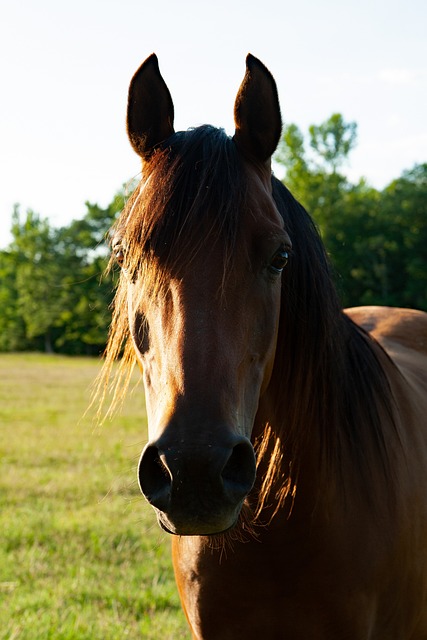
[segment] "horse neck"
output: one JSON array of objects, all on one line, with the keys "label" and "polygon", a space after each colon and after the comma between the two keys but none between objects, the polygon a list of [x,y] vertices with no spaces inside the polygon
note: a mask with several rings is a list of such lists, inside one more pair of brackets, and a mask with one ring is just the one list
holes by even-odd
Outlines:
[{"label": "horse neck", "polygon": [[349,319],[342,311],[331,317],[326,335],[304,335],[303,325],[298,322],[298,332],[290,326],[281,329],[275,366],[270,386],[260,403],[258,430],[268,422],[270,430],[269,454],[262,461],[263,473],[272,460],[275,443],[280,443],[280,456],[276,455],[274,463],[281,466],[275,476],[275,486],[271,488],[270,494],[280,495],[286,485],[287,496],[282,504],[294,505],[289,497],[298,488],[297,495],[304,494],[310,508],[332,495],[350,504],[354,496],[359,496],[374,514],[383,488],[393,482],[392,458],[398,435],[395,421],[393,400],[388,380],[388,358],[379,345]]},{"label": "horse neck", "polygon": [[260,402],[255,432],[260,436],[269,433],[268,454],[264,457],[269,458],[280,442],[282,472],[287,475],[290,469],[297,477],[303,458],[310,457],[310,465],[320,469],[323,460],[330,450],[334,450],[339,425],[345,418],[343,414],[345,404],[342,400],[343,388],[348,378],[347,365],[348,322],[340,311],[329,321],[320,317],[313,324],[315,331],[301,318],[293,323],[282,319],[273,374],[268,388]]}]

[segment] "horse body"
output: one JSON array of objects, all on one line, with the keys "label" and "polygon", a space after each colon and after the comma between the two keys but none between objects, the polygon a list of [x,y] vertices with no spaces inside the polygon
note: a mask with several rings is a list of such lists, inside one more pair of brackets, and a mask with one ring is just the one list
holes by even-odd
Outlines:
[{"label": "horse body", "polygon": [[172,101],[154,55],[136,72],[129,89],[128,132],[131,143],[143,161],[142,180],[116,224],[112,245],[122,267],[107,355],[107,370],[127,339],[122,368],[135,357],[143,371],[150,439],[142,454],[138,472],[142,492],[155,509],[161,527],[173,534],[172,549],[177,585],[193,637],[198,640],[281,639],[421,640],[427,638],[427,315],[416,311],[364,308],[341,311],[323,245],[308,214],[281,183],[271,176],[270,160],[280,137],[281,119],[275,83],[267,69],[251,55],[235,104],[236,133],[233,140],[212,126],[174,133]]},{"label": "horse body", "polygon": [[[393,361],[383,356],[383,366],[387,369],[394,396],[402,414],[397,433],[393,427],[389,435],[395,442],[395,460],[398,483],[389,503],[370,504],[357,489],[357,477],[348,497],[334,484],[318,486],[316,479],[321,476],[316,452],[312,450],[302,463],[297,492],[291,515],[285,509],[254,537],[232,544],[230,548],[212,548],[206,537],[174,538],[172,544],[176,578],[184,608],[195,638],[213,640],[242,638],[255,640],[263,636],[270,639],[314,640],[425,639],[427,632],[427,562],[425,463],[427,452],[427,432],[419,427],[425,424],[427,372],[427,315],[408,310],[367,307],[347,310],[348,315],[372,334],[387,350]],[[379,472],[376,490],[386,496],[387,488],[384,477]],[[396,378],[396,365],[400,373]]]}]

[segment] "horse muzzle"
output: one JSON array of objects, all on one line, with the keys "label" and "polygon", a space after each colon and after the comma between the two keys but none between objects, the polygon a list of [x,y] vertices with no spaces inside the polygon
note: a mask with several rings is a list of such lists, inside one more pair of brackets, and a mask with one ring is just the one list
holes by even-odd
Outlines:
[{"label": "horse muzzle", "polygon": [[178,535],[209,535],[221,533],[233,527],[236,523],[244,500],[251,490],[255,481],[256,465],[254,450],[249,440],[242,436],[232,436],[223,444],[197,443],[186,444],[185,440],[171,441],[161,437],[158,441],[150,443],[145,447],[139,463],[138,474],[141,491],[148,501],[156,510],[160,526],[170,533]]}]

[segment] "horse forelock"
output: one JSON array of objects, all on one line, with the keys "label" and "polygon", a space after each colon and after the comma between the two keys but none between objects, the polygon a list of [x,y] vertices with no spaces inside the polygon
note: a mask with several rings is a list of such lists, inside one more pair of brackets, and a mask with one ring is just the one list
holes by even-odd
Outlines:
[{"label": "horse forelock", "polygon": [[[99,378],[96,393],[101,399],[98,415],[102,415],[102,406],[110,384],[113,388],[113,399],[107,414],[111,413],[126,392],[135,358],[129,332],[127,313],[127,290],[129,281],[139,278],[144,287],[144,293],[153,299],[164,292],[170,274],[185,269],[200,251],[221,244],[223,273],[220,279],[223,285],[232,269],[239,226],[246,196],[246,176],[242,166],[242,160],[232,139],[221,129],[205,125],[183,132],[175,133],[158,148],[144,164],[141,181],[127,202],[110,234],[112,238],[118,238],[124,252],[124,267],[121,271],[112,307],[113,313],[106,350],[104,367]],[[111,383],[113,363],[124,352],[118,370]],[[111,256],[109,268],[114,264],[114,255]]]},{"label": "horse forelock", "polygon": [[133,278],[142,267],[148,290],[157,290],[162,280],[161,274],[183,271],[202,249],[220,243],[223,251],[223,267],[226,271],[231,265],[246,191],[244,171],[234,142],[220,129],[205,125],[185,132],[176,133],[159,148],[145,164],[142,181],[117,222],[117,229],[122,233],[125,246],[128,277]]}]

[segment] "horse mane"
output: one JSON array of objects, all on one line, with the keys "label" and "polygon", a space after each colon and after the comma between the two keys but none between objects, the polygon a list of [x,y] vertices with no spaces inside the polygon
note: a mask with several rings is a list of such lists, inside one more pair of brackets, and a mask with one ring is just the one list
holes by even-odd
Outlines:
[{"label": "horse mane", "polygon": [[[273,178],[273,197],[293,243],[292,256],[282,278],[282,296],[278,342],[272,380],[280,381],[273,390],[276,413],[286,417],[275,431],[268,424],[258,446],[258,461],[269,451],[270,458],[255,514],[260,513],[274,493],[275,513],[296,490],[301,457],[306,447],[310,447],[310,433],[316,428],[321,444],[321,467],[325,473],[343,473],[344,451],[348,452],[368,494],[371,490],[379,458],[386,478],[391,476],[390,461],[381,416],[393,414],[392,394],[377,352],[381,349],[367,334],[343,314],[327,256],[316,227],[308,214],[281,182]],[[208,240],[224,245],[224,282],[231,267],[246,193],[246,178],[236,146],[223,130],[206,125],[184,132],[176,133],[159,148],[145,164],[141,181],[127,203],[112,230],[112,237],[119,237],[124,254],[124,261],[113,304],[113,313],[103,368],[98,379],[99,416],[110,388],[113,400],[105,416],[110,415],[126,393],[135,361],[134,349],[128,326],[127,295],[129,280],[139,279],[150,296],[161,295],[167,275],[187,265]],[[285,455],[291,461],[288,475],[280,467]],[[113,374],[115,360],[121,361]],[[268,450],[269,434],[273,440]]]},{"label": "horse mane", "polygon": [[[285,417],[274,435],[276,439],[259,499],[257,514],[266,504],[270,493],[274,490],[276,501],[274,515],[290,496],[295,497],[301,457],[306,447],[310,447],[310,436],[315,428],[320,440],[320,467],[323,478],[335,474],[338,486],[344,488],[343,476],[352,472],[342,466],[350,459],[354,473],[360,480],[360,489],[371,501],[376,491],[379,470],[387,483],[393,475],[388,447],[383,426],[385,415],[394,426],[394,406],[392,392],[380,359],[392,362],[377,342],[343,312],[334,282],[334,275],[317,227],[304,208],[281,182],[273,177],[273,196],[293,243],[292,257],[282,278],[282,296],[277,348],[272,380],[281,381],[274,388],[276,414]],[[276,473],[285,455],[289,460],[289,475]],[[266,443],[260,447],[265,451]]]}]

